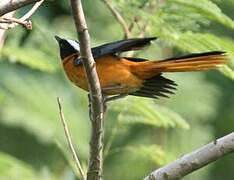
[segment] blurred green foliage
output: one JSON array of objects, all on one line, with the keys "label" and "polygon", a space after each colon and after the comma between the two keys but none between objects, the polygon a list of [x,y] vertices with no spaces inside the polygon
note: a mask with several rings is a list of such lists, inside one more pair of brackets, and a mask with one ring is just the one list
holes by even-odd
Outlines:
[{"label": "blurred green foliage", "polygon": [[[155,101],[143,98],[131,97],[111,103],[105,126],[105,150],[104,175],[105,179],[117,180],[122,179],[141,179],[153,170],[210,141],[233,131],[234,123],[234,86],[233,82],[234,78],[234,25],[233,16],[234,5],[232,0],[202,0],[198,1],[188,0],[116,0],[110,2],[123,16],[129,25],[133,22],[132,37],[136,37],[140,34],[147,36],[156,36],[160,38],[144,51],[134,53],[140,57],[146,57],[154,59],[160,59],[191,52],[199,52],[215,50],[220,50],[228,52],[230,59],[228,65],[218,70],[223,74],[215,70],[201,73],[180,73],[167,75],[179,84],[177,92],[168,99],[162,99]],[[1,81],[0,82],[0,179],[76,179],[76,175],[72,172],[73,165],[59,118],[56,97],[62,97],[65,115],[84,168],[87,167],[88,150],[89,146],[90,124],[88,117],[87,93],[72,85],[65,76],[60,63],[58,48],[53,36],[58,35],[68,38],[76,38],[76,34],[70,11],[68,2],[64,0],[46,1],[33,16],[33,31],[28,31],[20,27],[7,31],[7,39],[1,51],[0,66]],[[84,7],[92,40],[92,46],[123,38],[123,33],[121,27],[104,4],[100,1],[84,0]],[[233,179],[234,175],[232,168],[234,164],[234,157],[231,155],[186,177],[185,179],[229,180]],[[26,7],[17,12],[17,17],[22,15],[31,7]]]}]

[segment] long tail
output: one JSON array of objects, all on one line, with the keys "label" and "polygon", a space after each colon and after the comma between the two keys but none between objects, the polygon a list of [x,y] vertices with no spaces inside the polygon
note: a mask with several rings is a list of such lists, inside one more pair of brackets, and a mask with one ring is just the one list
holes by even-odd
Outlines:
[{"label": "long tail", "polygon": [[175,72],[196,71],[201,71],[215,68],[218,66],[223,64],[227,62],[227,57],[225,52],[214,51],[214,52],[201,53],[188,55],[189,56],[184,56],[177,58],[173,58],[160,61],[148,61],[142,62],[141,66],[142,68],[137,70],[142,71],[142,75],[145,74],[145,78],[148,78],[157,74],[157,73],[164,72]]},{"label": "long tail", "polygon": [[219,65],[226,63],[227,59],[226,53],[224,52],[215,51],[215,52],[202,53],[196,54],[192,54],[190,55],[177,58],[174,58],[161,61],[158,61],[154,63],[154,68],[161,69],[161,72],[174,72],[193,71],[201,71],[211,69],[216,67]]},{"label": "long tail", "polygon": [[215,52],[202,53],[198,54],[193,54],[186,56],[159,61],[144,61],[136,63],[136,65],[134,69],[134,73],[144,81],[140,89],[135,92],[131,93],[131,95],[138,96],[153,98],[157,98],[161,96],[164,97],[168,97],[167,94],[173,94],[173,90],[175,89],[176,83],[162,76],[162,72],[174,72],[195,71],[199,71],[211,69],[223,64],[227,62],[227,58],[226,53],[222,52],[215,51]]}]

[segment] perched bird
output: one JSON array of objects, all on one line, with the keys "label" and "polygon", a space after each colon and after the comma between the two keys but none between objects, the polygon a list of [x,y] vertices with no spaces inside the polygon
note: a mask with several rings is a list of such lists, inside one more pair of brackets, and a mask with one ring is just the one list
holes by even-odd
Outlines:
[{"label": "perched bird", "polygon": [[[162,76],[162,73],[167,72],[176,72],[199,71],[207,70],[215,68],[219,65],[221,65],[225,63],[227,59],[226,53],[218,51],[200,53],[157,61],[159,60],[152,60],[130,57],[123,57],[119,55],[122,52],[134,50],[139,50],[150,44],[151,41],[156,40],[156,37],[151,37],[147,38],[139,38],[122,40],[102,45],[91,49],[93,57],[96,63],[96,67],[102,91],[104,95],[109,97],[115,95],[119,97],[127,95],[146,97],[150,98],[167,97],[168,94],[172,94],[176,84],[175,82]],[[65,72],[70,80],[76,85],[84,90],[88,91],[88,86],[80,54],[80,46],[78,41],[67,39],[65,39],[55,36],[60,48],[60,54]]]}]

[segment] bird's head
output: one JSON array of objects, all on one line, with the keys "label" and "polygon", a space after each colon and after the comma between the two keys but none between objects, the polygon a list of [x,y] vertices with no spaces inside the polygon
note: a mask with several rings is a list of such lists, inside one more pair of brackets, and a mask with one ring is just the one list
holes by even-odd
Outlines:
[{"label": "bird's head", "polygon": [[57,41],[59,45],[60,51],[60,55],[62,60],[69,56],[73,54],[77,54],[79,57],[80,53],[80,46],[79,42],[74,40],[69,39],[65,39],[58,37],[60,36],[55,36],[55,38]]}]

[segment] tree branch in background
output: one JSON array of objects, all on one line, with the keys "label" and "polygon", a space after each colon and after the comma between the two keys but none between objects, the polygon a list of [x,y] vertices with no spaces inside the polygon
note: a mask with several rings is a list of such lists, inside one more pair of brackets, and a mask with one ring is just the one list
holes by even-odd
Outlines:
[{"label": "tree branch in background", "polygon": [[[9,17],[0,17],[0,23],[5,23],[9,25],[7,26],[6,26],[3,28],[8,29],[9,29],[13,28],[18,25],[21,25],[25,27],[26,28],[31,30],[32,28],[32,22],[29,20],[28,20],[39,7],[44,1],[45,0],[42,0],[34,4],[34,6],[32,7],[30,11],[28,11],[25,15],[18,19],[17,18]],[[1,30],[1,26],[0,28]]]},{"label": "tree branch in background", "polygon": [[10,0],[6,1],[6,0],[4,2],[0,3],[0,16],[4,15],[5,14],[11,12],[20,8],[26,6],[30,4],[35,3],[41,0]]},{"label": "tree branch in background", "polygon": [[90,116],[92,128],[90,144],[90,151],[89,166],[87,174],[87,180],[98,180],[102,179],[103,154],[103,130],[104,110],[104,106],[102,94],[100,85],[98,77],[96,70],[95,63],[91,51],[90,43],[90,39],[82,7],[81,0],[70,0],[71,4],[72,11],[76,27],[80,43],[81,55],[82,60],[86,73],[87,80],[89,85],[90,101]]},{"label": "tree branch in background", "polygon": [[[137,25],[138,30],[139,28],[139,34],[136,36],[140,38],[145,36],[145,33],[148,27],[149,22],[144,20],[137,14],[134,16],[132,21],[128,24],[126,20],[123,17],[113,6],[108,0],[102,0],[103,2],[111,12],[114,17],[115,17],[118,22],[122,27],[124,34],[124,39],[127,39],[131,37],[133,33],[132,33],[134,25]],[[155,9],[153,10],[160,8],[160,5],[166,2],[163,1],[165,0],[160,0],[157,4],[157,6],[150,5],[150,10]],[[146,10],[148,13],[149,9],[146,9],[147,4],[149,4],[149,2],[148,1],[144,1],[141,6],[139,6],[140,11],[141,10]],[[130,56],[134,53],[131,52],[127,54]],[[139,22],[143,22],[141,26],[139,23]]]},{"label": "tree branch in background", "polygon": [[67,123],[66,122],[63,112],[61,102],[59,98],[57,98],[57,100],[59,108],[59,112],[60,118],[62,122],[63,127],[66,137],[68,144],[73,156],[73,158],[77,168],[77,171],[80,172],[80,173],[82,180],[86,180],[86,179],[83,169],[82,169],[80,161],[78,156],[75,151],[71,138]]},{"label": "tree branch in background", "polygon": [[127,39],[131,37],[131,33],[129,29],[128,25],[121,14],[114,8],[108,0],[102,0],[111,12],[116,19],[120,24],[122,27],[124,34],[124,39]]},{"label": "tree branch in background", "polygon": [[149,176],[144,179],[145,180],[172,180],[179,179],[208,164],[213,162],[222,157],[226,155],[234,152],[234,132],[208,144],[193,152],[186,155],[175,161],[170,164],[158,169],[150,174]]}]

